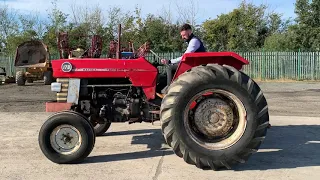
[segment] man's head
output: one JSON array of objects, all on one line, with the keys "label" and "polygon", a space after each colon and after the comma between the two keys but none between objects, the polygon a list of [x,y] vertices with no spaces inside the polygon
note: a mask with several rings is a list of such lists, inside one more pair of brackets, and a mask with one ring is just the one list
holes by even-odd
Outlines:
[{"label": "man's head", "polygon": [[192,33],[192,29],[190,25],[189,24],[185,24],[180,28],[180,32],[182,39],[187,40],[188,40],[190,36]]}]

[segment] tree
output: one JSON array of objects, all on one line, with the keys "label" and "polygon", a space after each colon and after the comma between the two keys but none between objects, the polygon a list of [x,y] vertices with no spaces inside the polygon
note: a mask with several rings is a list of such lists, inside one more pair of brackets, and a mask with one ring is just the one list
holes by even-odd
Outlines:
[{"label": "tree", "polygon": [[47,10],[49,11],[48,16],[49,21],[46,25],[46,32],[44,33],[43,40],[50,48],[50,53],[54,54],[58,53],[57,48],[57,36],[59,32],[61,32],[66,31],[67,27],[67,20],[68,14],[63,13],[62,11],[58,9],[57,4],[57,0],[53,0],[52,5],[53,6],[51,10]]},{"label": "tree", "polygon": [[[203,23],[203,27],[205,36],[204,37],[206,41],[209,48],[214,51],[224,51],[228,50],[235,51],[250,51],[258,49],[263,47],[265,39],[269,34],[270,30],[269,31],[267,20],[268,18],[265,14],[266,6],[264,5],[256,6],[252,4],[243,1],[238,8],[227,14],[223,14],[219,16],[213,20],[208,20]],[[273,26],[274,29],[278,28],[278,26]]]},{"label": "tree", "polygon": [[[176,2],[176,10],[178,14],[178,20],[179,24],[189,23],[191,25],[195,27],[197,25],[196,21],[197,22],[199,10],[198,3],[194,0],[189,0],[188,3],[190,4],[186,5],[185,4],[187,4],[186,1],[180,2]],[[183,3],[185,6],[182,6]]]},{"label": "tree", "polygon": [[5,51],[8,51],[8,40],[7,42],[8,37],[18,34],[19,30],[19,28],[17,18],[17,11],[8,8],[10,7],[6,6],[8,5],[0,4],[0,43],[3,47]]}]

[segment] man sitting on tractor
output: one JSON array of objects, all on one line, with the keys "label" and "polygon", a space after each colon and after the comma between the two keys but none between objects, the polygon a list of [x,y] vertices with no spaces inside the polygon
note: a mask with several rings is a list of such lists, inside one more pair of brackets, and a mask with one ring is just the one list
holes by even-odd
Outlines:
[{"label": "man sitting on tractor", "polygon": [[[187,51],[186,49],[185,53],[198,52],[206,52],[206,48],[204,46],[202,42],[198,37],[193,34],[191,26],[189,24],[185,24],[181,27],[180,32],[181,36],[184,41],[188,44]],[[168,76],[167,81],[167,85],[169,85],[172,79],[174,74],[176,71],[180,61],[181,61],[182,57],[182,56],[175,59],[168,60],[164,59],[161,60],[161,63],[166,64],[168,65],[167,70],[167,74]],[[165,90],[167,88],[166,86]]]}]

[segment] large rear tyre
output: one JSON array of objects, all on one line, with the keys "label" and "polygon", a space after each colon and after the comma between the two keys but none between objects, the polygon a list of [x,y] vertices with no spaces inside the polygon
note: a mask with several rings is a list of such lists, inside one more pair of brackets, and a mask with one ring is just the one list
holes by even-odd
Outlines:
[{"label": "large rear tyre", "polygon": [[18,86],[22,86],[25,85],[26,79],[23,71],[20,71],[16,72],[16,83]]},{"label": "large rear tyre", "polygon": [[55,163],[62,164],[77,163],[83,161],[91,152],[94,146],[95,142],[95,136],[93,128],[89,121],[83,116],[75,112],[59,112],[49,117],[48,119],[42,126],[39,133],[39,145],[41,150],[46,157],[51,161]]},{"label": "large rear tyre", "polygon": [[163,134],[166,141],[173,149],[176,155],[183,158],[185,162],[195,165],[199,168],[217,170],[224,168],[231,169],[233,165],[247,161],[251,154],[255,153],[259,148],[266,135],[269,122],[269,118],[267,102],[262,92],[257,84],[246,75],[232,67],[226,65],[222,66],[215,64],[208,64],[210,65],[196,67],[180,75],[170,86],[166,95],[163,100],[160,112]]}]

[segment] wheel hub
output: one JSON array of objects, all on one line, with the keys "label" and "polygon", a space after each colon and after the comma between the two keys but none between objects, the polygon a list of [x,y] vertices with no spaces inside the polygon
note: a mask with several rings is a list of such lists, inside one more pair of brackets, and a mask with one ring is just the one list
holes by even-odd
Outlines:
[{"label": "wheel hub", "polygon": [[195,111],[195,124],[198,130],[209,138],[212,138],[226,135],[228,132],[232,127],[234,117],[233,114],[232,108],[224,101],[220,99],[216,98],[209,98],[211,99],[206,99],[199,103],[199,104]]},{"label": "wheel hub", "polygon": [[53,131],[50,137],[50,139],[53,149],[59,153],[64,154],[70,154],[75,151],[78,150],[81,144],[82,139],[81,138],[80,132],[74,127],[69,125],[62,125],[57,127],[53,130]]},{"label": "wheel hub", "polygon": [[[185,125],[187,134],[198,144],[201,146],[214,150],[224,149],[229,147],[236,143],[242,136],[245,131],[246,125],[246,110],[244,106],[239,98],[233,94],[227,91],[219,89],[208,89],[194,95],[189,101],[184,113],[184,125]],[[196,105],[192,105],[195,101]]]}]

